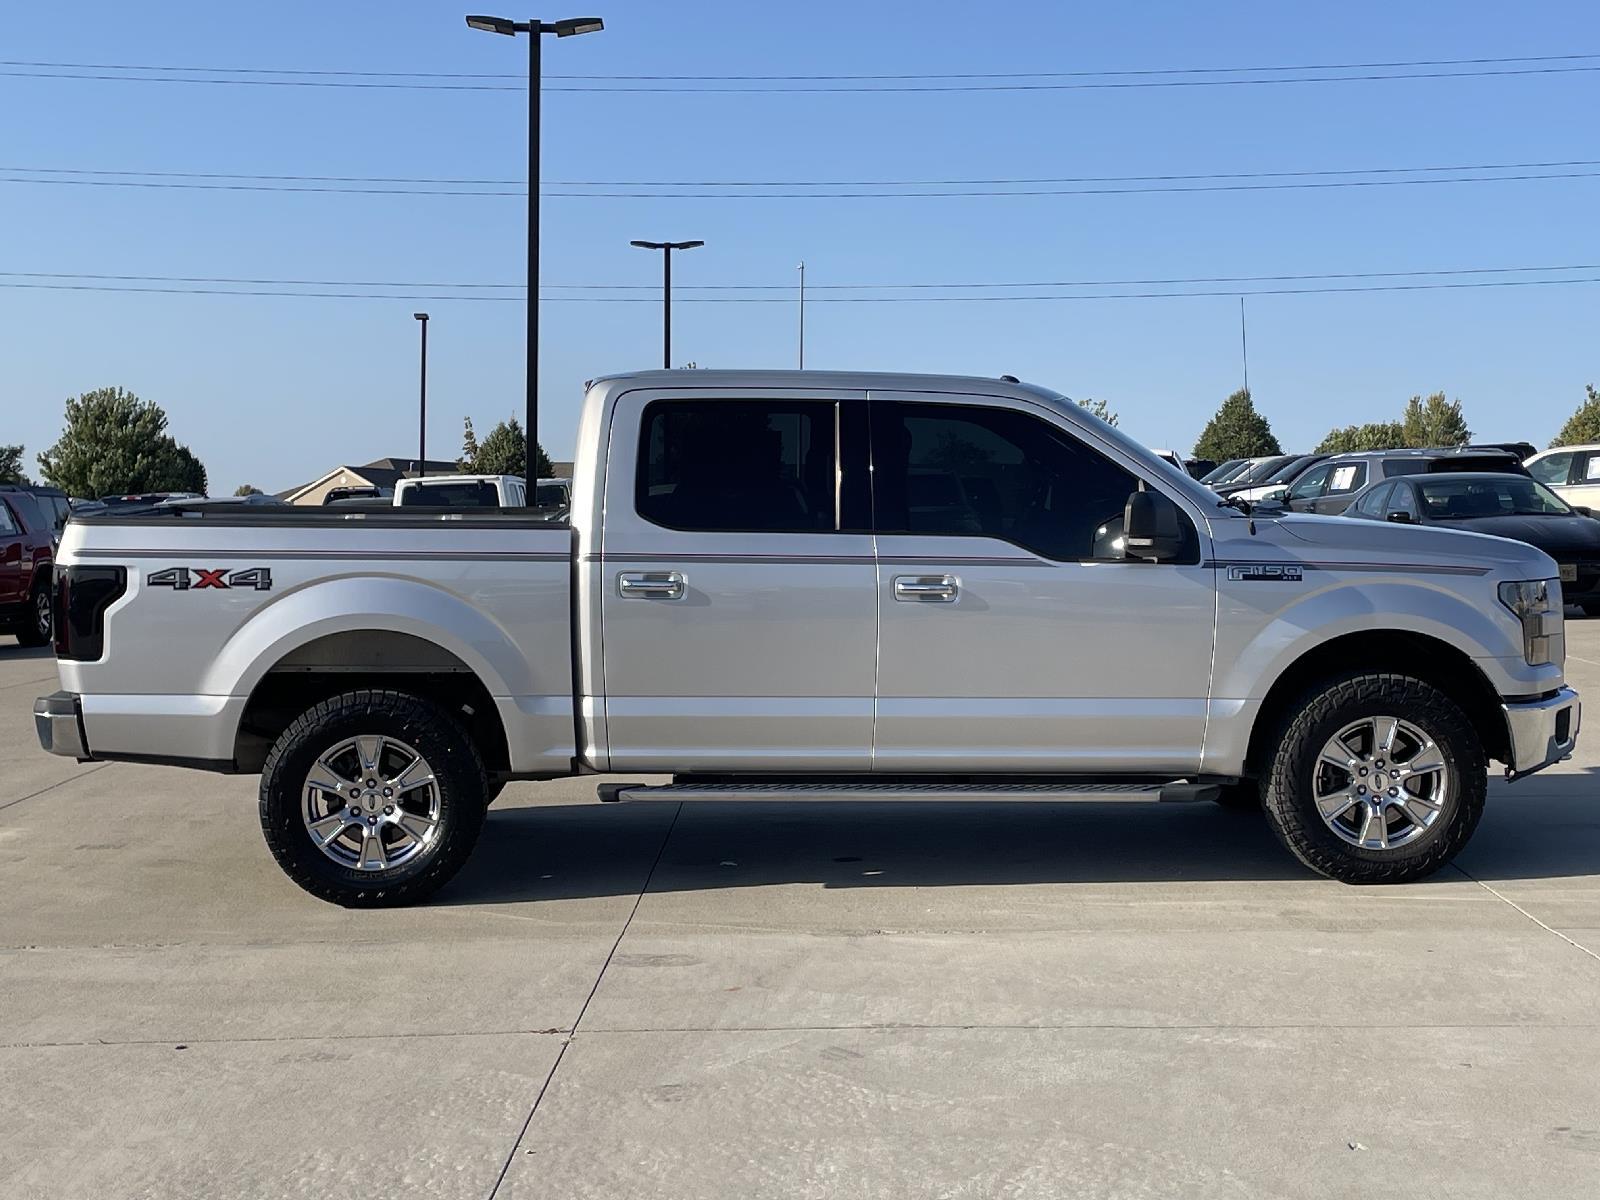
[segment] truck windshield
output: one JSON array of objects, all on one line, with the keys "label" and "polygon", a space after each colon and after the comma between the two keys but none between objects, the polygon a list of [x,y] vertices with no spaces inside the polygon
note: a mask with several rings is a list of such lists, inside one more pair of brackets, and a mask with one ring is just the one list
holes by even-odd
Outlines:
[{"label": "truck windshield", "polygon": [[483,481],[416,485],[406,489],[402,495],[402,506],[455,507],[499,507],[499,495],[495,484]]}]

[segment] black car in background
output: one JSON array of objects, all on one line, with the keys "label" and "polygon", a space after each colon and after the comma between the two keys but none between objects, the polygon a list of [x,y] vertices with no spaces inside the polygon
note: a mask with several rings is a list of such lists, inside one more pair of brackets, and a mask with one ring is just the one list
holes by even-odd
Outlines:
[{"label": "black car in background", "polygon": [[1369,486],[1344,512],[1347,517],[1459,529],[1519,540],[1545,551],[1558,565],[1564,600],[1580,606],[1587,615],[1600,615],[1600,522],[1584,510],[1572,508],[1544,485],[1527,476],[1507,473],[1443,472],[1388,479]]}]

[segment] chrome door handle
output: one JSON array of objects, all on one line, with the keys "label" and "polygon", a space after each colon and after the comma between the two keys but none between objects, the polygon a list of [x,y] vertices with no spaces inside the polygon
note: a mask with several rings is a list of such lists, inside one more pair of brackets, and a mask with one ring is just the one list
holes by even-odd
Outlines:
[{"label": "chrome door handle", "polygon": [[932,576],[899,576],[894,578],[894,593],[897,601],[918,602],[953,602],[958,598],[959,588],[957,580],[949,575]]},{"label": "chrome door handle", "polygon": [[625,572],[618,575],[618,594],[624,598],[652,598],[681,599],[685,594],[686,581],[682,573],[675,571],[661,572]]}]

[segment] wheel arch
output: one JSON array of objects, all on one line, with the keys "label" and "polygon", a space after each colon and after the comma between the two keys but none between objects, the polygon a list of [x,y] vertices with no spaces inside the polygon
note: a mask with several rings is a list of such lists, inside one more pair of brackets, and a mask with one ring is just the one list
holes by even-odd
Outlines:
[{"label": "wheel arch", "polygon": [[1424,633],[1398,630],[1375,630],[1349,633],[1322,642],[1297,657],[1276,677],[1257,709],[1245,756],[1246,773],[1257,776],[1291,705],[1320,682],[1367,668],[1418,678],[1439,688],[1464,710],[1482,742],[1486,756],[1504,762],[1510,758],[1510,738],[1499,697],[1486,675],[1468,655],[1448,642]]}]

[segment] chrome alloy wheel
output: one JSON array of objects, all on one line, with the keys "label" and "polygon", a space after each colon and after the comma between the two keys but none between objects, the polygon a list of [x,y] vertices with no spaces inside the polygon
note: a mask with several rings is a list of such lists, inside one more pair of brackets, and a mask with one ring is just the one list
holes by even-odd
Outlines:
[{"label": "chrome alloy wheel", "polygon": [[440,799],[434,772],[421,753],[402,741],[373,734],[343,739],[318,758],[308,774],[303,787],[302,811],[306,832],[325,855],[343,867],[364,871],[381,871],[402,865],[423,851],[439,833]]},{"label": "chrome alloy wheel", "polygon": [[1402,847],[1422,836],[1437,821],[1450,798],[1454,780],[1441,750],[1423,729],[1394,716],[1374,716],[1347,725],[1326,742],[1312,771],[1313,794],[1319,814],[1330,829],[1344,841],[1361,849],[1383,851]]},{"label": "chrome alloy wheel", "polygon": [[53,624],[52,597],[50,587],[40,587],[36,592],[34,598],[34,618],[38,635],[46,643],[51,639]]}]

